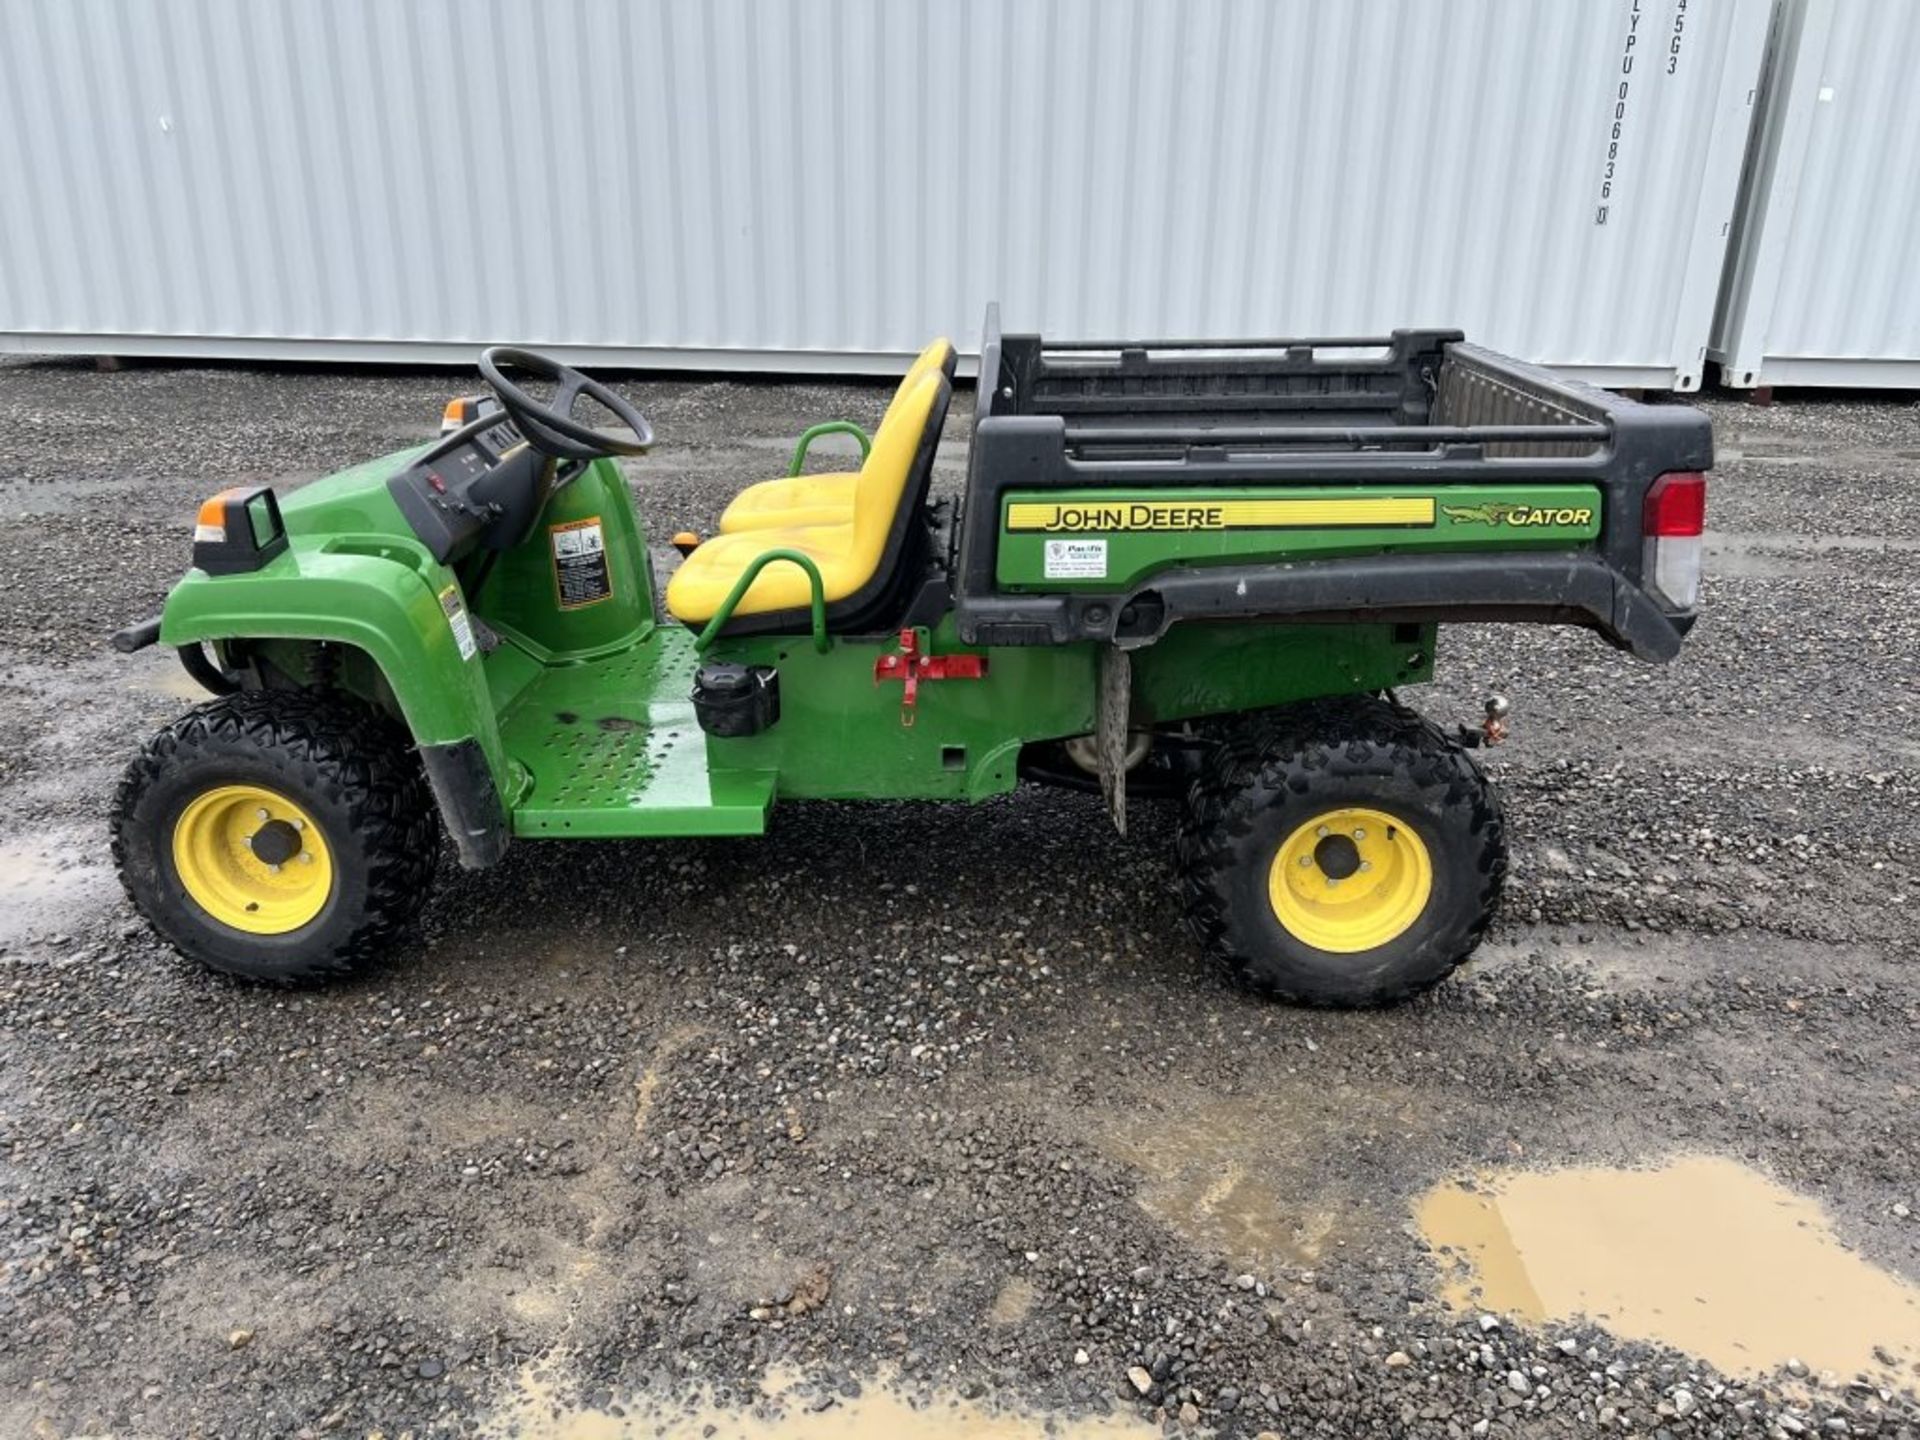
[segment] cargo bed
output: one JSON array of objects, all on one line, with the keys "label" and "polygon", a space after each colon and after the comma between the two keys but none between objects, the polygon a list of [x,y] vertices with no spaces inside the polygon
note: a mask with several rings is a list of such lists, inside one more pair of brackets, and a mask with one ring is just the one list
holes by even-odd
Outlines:
[{"label": "cargo bed", "polygon": [[1642,583],[1646,493],[1664,473],[1705,471],[1712,463],[1709,421],[1688,406],[1639,404],[1467,343],[1460,331],[1400,330],[1387,337],[1296,340],[1053,343],[1034,335],[1001,335],[991,312],[982,354],[966,499],[957,523],[953,577],[959,633],[972,644],[1151,643],[1175,623],[1220,618],[1413,621],[1512,620],[1582,624],[1647,660],[1671,658],[1695,615]]}]

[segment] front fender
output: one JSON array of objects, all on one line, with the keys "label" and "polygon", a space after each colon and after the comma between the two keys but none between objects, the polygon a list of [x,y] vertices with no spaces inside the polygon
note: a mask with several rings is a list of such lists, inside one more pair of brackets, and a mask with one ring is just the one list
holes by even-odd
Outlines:
[{"label": "front fender", "polygon": [[[379,668],[423,757],[443,814],[467,865],[488,863],[504,845],[505,815],[502,798],[510,793],[510,774],[480,658],[469,640],[465,655],[443,596],[450,587],[460,614],[465,608],[455,575],[414,542],[390,537],[333,536],[314,544],[299,543],[258,571],[216,577],[192,569],[171,591],[162,615],[160,640],[174,646],[229,639],[282,639],[328,641],[360,650]],[[463,757],[458,765],[445,763],[449,753]],[[498,823],[499,839],[483,835]]]}]

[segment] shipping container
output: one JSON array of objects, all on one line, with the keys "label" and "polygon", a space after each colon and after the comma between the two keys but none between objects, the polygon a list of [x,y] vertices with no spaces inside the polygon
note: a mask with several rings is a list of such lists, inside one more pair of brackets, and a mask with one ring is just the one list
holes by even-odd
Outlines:
[{"label": "shipping container", "polygon": [[565,5],[506,0],[0,0],[0,246],[0,349],[130,354],[444,362],[500,340],[537,345],[584,363],[793,371],[896,370],[934,332],[970,341],[985,302],[998,298],[1009,323],[1059,336],[1374,334],[1405,326],[1460,327],[1495,348],[1607,384],[1692,389],[1699,384],[1770,14],[1768,0],[1050,0],[706,0],[581,0]]},{"label": "shipping container", "polygon": [[1920,387],[1920,83],[1920,5],[1872,0],[1782,0],[1777,10],[1760,113],[1743,183],[1740,211],[1710,353],[1734,386],[1811,385]]}]

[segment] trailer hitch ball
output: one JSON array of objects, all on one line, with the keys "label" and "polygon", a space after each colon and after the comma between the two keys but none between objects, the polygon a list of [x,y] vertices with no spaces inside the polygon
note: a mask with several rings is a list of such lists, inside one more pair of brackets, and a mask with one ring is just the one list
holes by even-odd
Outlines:
[{"label": "trailer hitch ball", "polygon": [[1481,727],[1485,744],[1490,746],[1499,744],[1508,737],[1509,729],[1507,721],[1511,708],[1510,702],[1506,696],[1494,692],[1487,699],[1485,705],[1485,718]]},{"label": "trailer hitch ball", "polygon": [[1469,749],[1500,744],[1510,736],[1508,721],[1511,705],[1505,696],[1496,693],[1489,695],[1485,703],[1483,720],[1478,727],[1462,725],[1456,727],[1455,736],[1457,743]]}]

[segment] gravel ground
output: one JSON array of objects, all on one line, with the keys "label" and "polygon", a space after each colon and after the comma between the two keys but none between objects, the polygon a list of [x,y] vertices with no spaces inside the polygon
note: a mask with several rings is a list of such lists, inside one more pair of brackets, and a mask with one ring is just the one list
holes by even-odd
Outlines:
[{"label": "gravel ground", "polygon": [[[1916,1434],[1916,1370],[1877,1385],[1782,1370],[1740,1380],[1591,1326],[1539,1328],[1448,1310],[1410,1214],[1430,1185],[1492,1165],[1634,1164],[1690,1151],[1730,1156],[1823,1203],[1844,1243],[1893,1272],[1920,1279],[1920,978],[1920,410],[1909,398],[1708,400],[1719,432],[1706,618],[1676,664],[1647,669],[1572,630],[1464,626],[1443,636],[1438,683],[1409,699],[1451,724],[1495,688],[1515,697],[1515,739],[1491,758],[1516,845],[1508,905],[1479,961],[1427,999],[1381,1014],[1312,1014],[1253,1001],[1204,968],[1179,928],[1168,863],[1173,812],[1145,804],[1121,841],[1090,798],[1027,790],[973,809],[904,805],[785,809],[764,842],[520,845],[495,873],[446,873],[419,943],[361,982],[288,995],[212,979],[157,944],[121,897],[106,861],[102,817],[119,765],[192,694],[163,656],[106,654],[104,633],[152,611],[182,564],[194,503],[227,483],[314,473],[424,436],[460,380],[441,373],[9,363],[0,368],[0,1167],[0,1436],[458,1435],[501,1425],[536,1369],[566,1405],[644,1413],[697,1391],[745,1400],[773,1365],[806,1377],[796,1395],[818,1408],[887,1377],[907,1395],[956,1394],[1061,1417],[1106,1410],[1221,1435]],[[885,388],[638,380],[662,444],[632,475],[650,528],[700,528],[814,418],[877,419]],[[957,483],[966,415],[955,413],[940,473]]]}]

